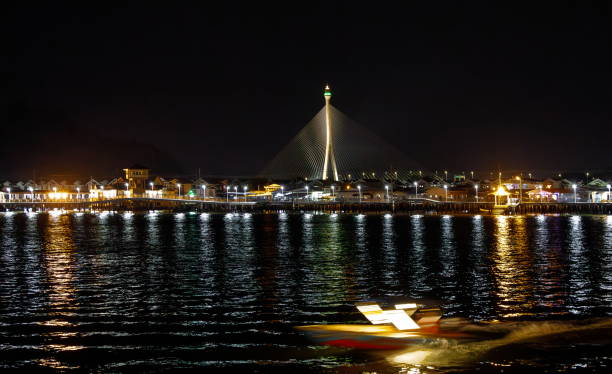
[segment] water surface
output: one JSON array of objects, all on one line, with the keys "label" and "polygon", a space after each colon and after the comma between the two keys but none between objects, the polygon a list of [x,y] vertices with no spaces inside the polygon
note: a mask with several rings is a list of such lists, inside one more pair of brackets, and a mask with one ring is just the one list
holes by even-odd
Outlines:
[{"label": "water surface", "polygon": [[[476,370],[483,372],[566,371],[606,372],[612,363],[612,216],[456,216],[288,214],[166,214],[156,213],[49,214],[0,213],[0,369],[15,368],[72,371],[160,371],[182,369],[217,371],[272,372],[466,372]],[[353,302],[391,295],[440,299],[448,317],[461,317],[479,321],[500,321],[513,331],[506,339],[469,345],[447,343],[390,353],[367,353],[313,345],[291,328],[297,325],[331,323],[366,323],[353,306]]]}]

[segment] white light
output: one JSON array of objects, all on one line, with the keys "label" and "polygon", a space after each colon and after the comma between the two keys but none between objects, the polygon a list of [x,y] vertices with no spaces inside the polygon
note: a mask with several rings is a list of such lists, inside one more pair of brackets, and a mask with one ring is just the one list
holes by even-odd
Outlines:
[{"label": "white light", "polygon": [[404,310],[385,310],[381,313],[399,330],[418,329],[421,327],[409,317]]},{"label": "white light", "polygon": [[397,309],[416,309],[417,307],[418,306],[414,303],[409,303],[405,304],[396,304],[395,307]]}]

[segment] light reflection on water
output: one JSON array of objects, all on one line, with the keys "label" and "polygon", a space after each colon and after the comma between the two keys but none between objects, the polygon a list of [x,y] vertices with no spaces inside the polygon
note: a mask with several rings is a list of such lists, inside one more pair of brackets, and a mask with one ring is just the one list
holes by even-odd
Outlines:
[{"label": "light reflection on water", "polygon": [[[120,367],[129,371],[206,367],[242,368],[248,372],[265,368],[279,371],[316,372],[325,369],[388,372],[412,372],[442,370],[450,363],[439,357],[453,358],[452,365],[460,365],[477,357],[537,335],[573,331],[577,327],[549,321],[603,317],[612,315],[612,216],[459,216],[312,214],[168,214],[152,211],[144,214],[107,212],[68,214],[56,210],[51,213],[0,213],[0,363],[0,367],[41,367],[101,370]],[[334,348],[313,346],[291,329],[294,325],[326,323],[363,323],[351,304],[356,301],[390,295],[437,298],[443,302],[447,315],[487,321],[500,320],[524,323],[512,339],[459,348],[470,354],[452,354],[447,350],[416,349],[384,360]],[[484,368],[529,366],[531,361],[514,361],[488,354]],[[569,365],[584,363],[584,352],[579,356],[565,355]],[[592,357],[587,364],[597,367],[608,359]],[[563,372],[553,360],[536,363]]]},{"label": "light reflection on water", "polygon": [[531,250],[527,242],[528,238],[526,230],[526,218],[521,216],[515,217],[497,216],[494,235],[497,240],[493,255],[494,267],[493,271],[495,282],[497,301],[497,312],[501,318],[507,318],[533,315],[534,298],[534,284],[533,280],[534,272]]}]

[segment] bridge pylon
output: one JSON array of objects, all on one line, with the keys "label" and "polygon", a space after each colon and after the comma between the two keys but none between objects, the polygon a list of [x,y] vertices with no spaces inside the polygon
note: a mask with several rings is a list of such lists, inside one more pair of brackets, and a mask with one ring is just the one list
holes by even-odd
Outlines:
[{"label": "bridge pylon", "polygon": [[324,92],[325,104],[325,112],[326,134],[326,139],[325,152],[323,172],[322,176],[322,180],[328,180],[328,164],[331,163],[333,174],[334,182],[339,180],[333,144],[333,138],[332,125],[330,111],[330,102],[332,94],[329,85],[326,85]]}]

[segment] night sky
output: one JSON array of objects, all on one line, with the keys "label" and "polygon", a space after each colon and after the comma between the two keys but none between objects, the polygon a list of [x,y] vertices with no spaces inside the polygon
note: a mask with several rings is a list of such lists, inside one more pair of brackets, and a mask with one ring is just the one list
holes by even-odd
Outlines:
[{"label": "night sky", "polygon": [[382,2],[331,2],[324,6],[309,2],[271,6],[258,1],[242,5],[235,1],[223,8],[178,6],[171,2],[159,7],[138,5],[119,7],[67,7],[53,1],[43,8],[31,6],[6,11],[3,35],[9,38],[3,49],[3,112],[0,178],[57,175],[107,175],[133,163],[142,163],[163,174],[194,174],[199,167],[203,175],[255,175],[324,105],[322,90],[326,82],[332,86],[334,106],[431,170],[612,170],[612,124],[610,120],[611,47],[609,3],[573,5],[561,1],[513,6],[514,2],[468,3],[435,2],[403,8],[386,7]]}]

